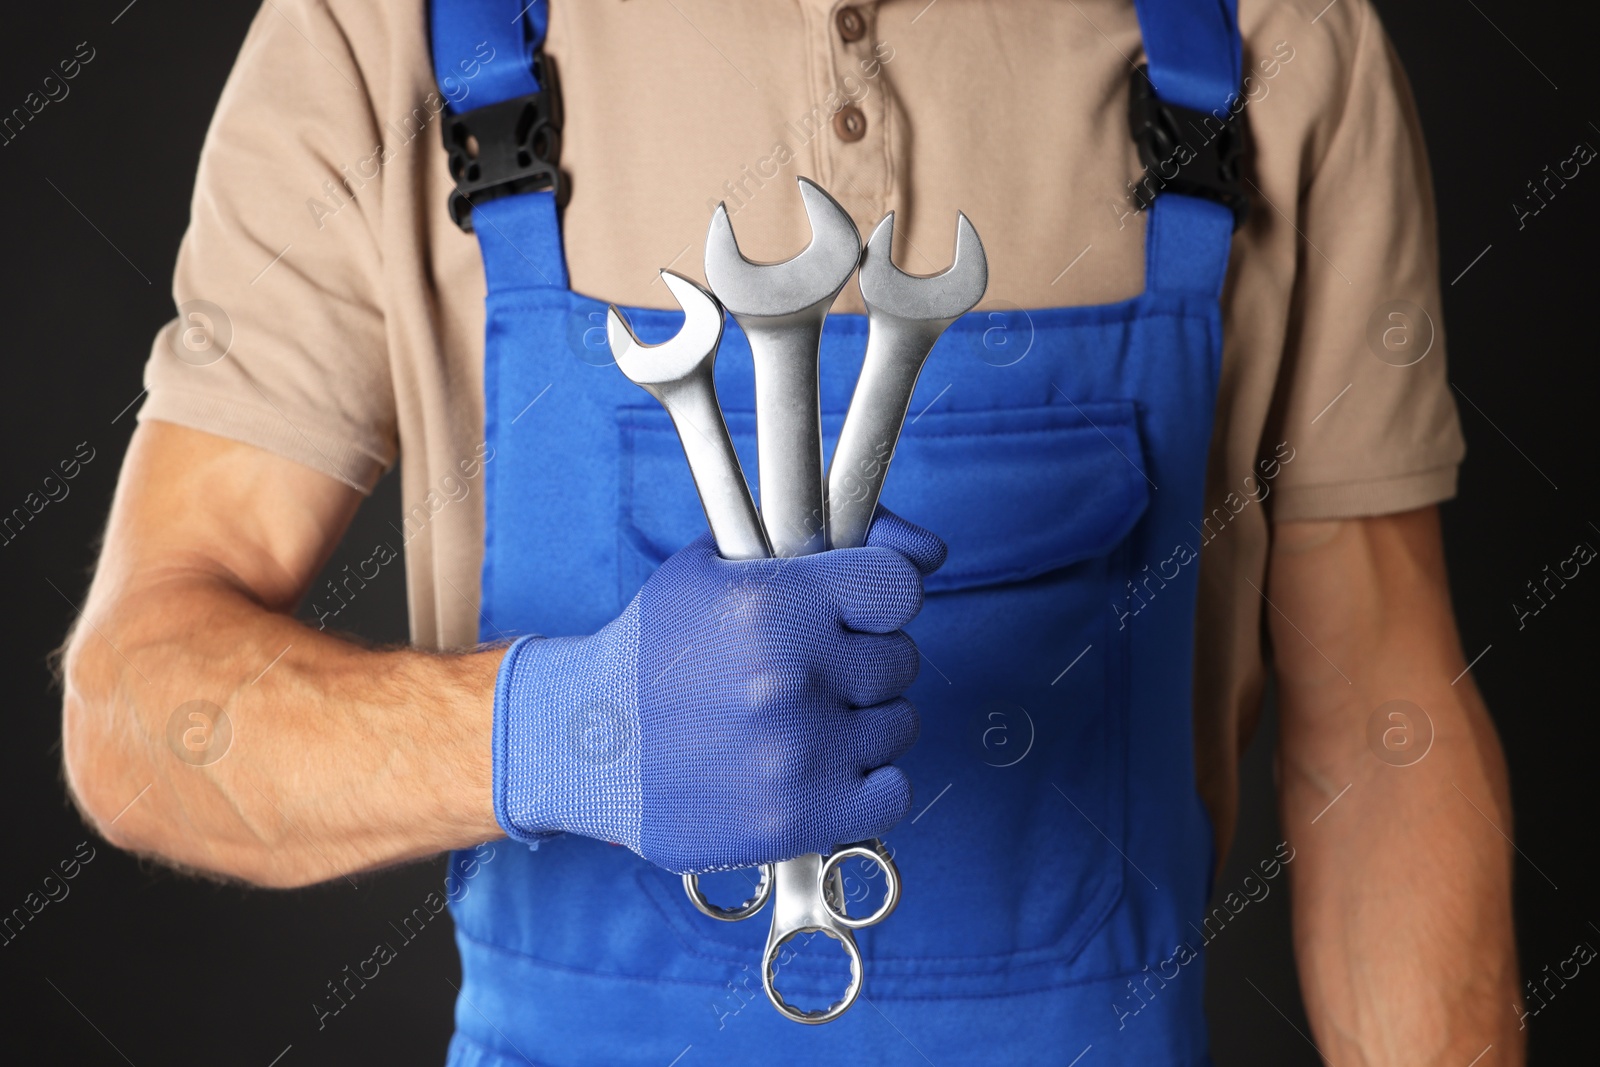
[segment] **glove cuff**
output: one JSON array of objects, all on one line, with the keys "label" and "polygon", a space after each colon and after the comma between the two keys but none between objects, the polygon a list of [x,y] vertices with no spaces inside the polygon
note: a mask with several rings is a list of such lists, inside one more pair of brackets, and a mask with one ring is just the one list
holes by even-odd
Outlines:
[{"label": "glove cuff", "polygon": [[565,831],[613,842],[638,850],[642,809],[636,676],[637,612],[631,609],[593,637],[520,638],[509,647],[500,665],[495,692],[493,736],[493,800],[496,820],[511,838],[533,844]]}]

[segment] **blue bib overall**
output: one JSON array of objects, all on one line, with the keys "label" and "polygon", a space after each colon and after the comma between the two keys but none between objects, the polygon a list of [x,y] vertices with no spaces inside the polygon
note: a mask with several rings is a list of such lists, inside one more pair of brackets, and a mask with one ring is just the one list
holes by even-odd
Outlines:
[{"label": "blue bib overall", "polygon": [[[1147,211],[1145,291],[1117,304],[964,315],[943,336],[924,371],[883,497],[884,505],[943,536],[951,551],[910,631],[926,659],[910,695],[922,714],[922,739],[901,764],[916,785],[918,815],[889,834],[905,889],[896,914],[858,935],[868,975],[862,1000],[837,1022],[809,1028],[782,1019],[766,1002],[757,976],[769,915],[727,925],[701,916],[676,878],[620,847],[568,834],[533,849],[507,842],[452,901],[464,972],[449,1063],[487,1067],[703,1063],[1072,1064],[1092,1046],[1084,1067],[1206,1064],[1201,936],[1212,866],[1211,829],[1193,780],[1191,669],[1203,484],[1221,356],[1220,302],[1234,218],[1217,202],[1166,193]],[[554,197],[546,190],[481,202],[471,213],[487,271],[486,434],[495,459],[487,465],[482,636],[590,634],[619,614],[655,566],[706,528],[683,454],[666,413],[610,363],[601,300],[569,290]],[[1137,0],[1152,81],[1163,99],[1207,111],[1224,106],[1240,82],[1234,0]],[[500,55],[530,57],[544,30],[545,3],[516,18],[521,0],[433,0],[433,56],[441,83],[486,39]],[[821,345],[823,427],[831,450],[862,362],[868,324],[862,315],[830,316]],[[755,476],[753,377],[748,343],[730,318],[716,369],[720,396],[747,475]],[[826,1003],[843,988],[837,970],[805,956],[783,968],[784,995]],[[537,89],[529,63],[484,65],[473,98],[494,103]],[[648,343],[676,332],[682,312],[627,308],[625,315]]]}]

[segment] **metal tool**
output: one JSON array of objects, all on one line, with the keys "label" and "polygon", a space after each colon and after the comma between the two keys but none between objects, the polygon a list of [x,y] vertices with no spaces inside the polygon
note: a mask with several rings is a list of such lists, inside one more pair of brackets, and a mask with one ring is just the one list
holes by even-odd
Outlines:
[{"label": "metal tool", "polygon": [[[987,287],[987,258],[974,228],[964,214],[958,217],[955,257],[949,269],[935,276],[914,276],[898,270],[891,260],[894,216],[892,212],[877,226],[863,256],[859,281],[870,321],[866,356],[829,471],[825,502],[828,548],[863,546],[919,374],[934,344],[950,324],[977,304]],[[899,902],[899,872],[880,843],[876,841],[834,850],[826,860],[814,854],[776,865],[773,920],[764,958],[763,985],[780,1012],[797,1021],[820,1024],[837,1017],[854,1002],[864,981],[859,950],[849,931],[883,921]],[[783,1000],[775,988],[776,968],[783,945],[796,936],[818,930],[842,943],[851,960],[851,984],[842,1000],[818,1012],[801,1012]],[[872,861],[885,873],[885,900],[873,914],[855,920],[845,915],[839,864],[852,856]],[[708,281],[712,245],[708,242]]]},{"label": "metal tool", "polygon": [[870,323],[864,362],[827,475],[828,544],[832,549],[863,546],[920,372],[936,341],[951,323],[974,307],[983,296],[988,280],[986,255],[974,227],[964,214],[958,214],[955,249],[952,265],[938,275],[908,275],[893,264],[891,256],[895,215],[892,211],[878,224],[865,249],[858,280]]},{"label": "metal tool", "polygon": [[[827,857],[810,853],[775,865],[774,912],[763,959],[762,982],[770,1000],[784,1016],[796,1022],[816,1024],[830,1022],[848,1009],[859,995],[864,979],[861,954],[851,931],[879,923],[893,911],[901,894],[898,872],[880,842],[872,841],[833,850]],[[844,997],[827,1007],[808,1012],[786,1002],[776,988],[777,971],[784,945],[798,936],[820,932],[841,943],[850,960],[851,980]],[[845,897],[839,865],[849,858],[861,858],[876,864],[885,874],[885,898],[876,911],[855,919],[845,914]]]},{"label": "metal tool", "polygon": [[[763,984],[776,1007],[787,1017],[804,1023],[822,1023],[837,1017],[857,999],[863,980],[861,957],[851,931],[883,920],[899,902],[899,875],[881,844],[874,841],[835,849],[826,859],[816,853],[761,868],[761,878],[751,897],[731,909],[706,901],[694,875],[684,875],[685,889],[699,911],[722,921],[737,921],[753,915],[776,893],[772,928],[764,957]],[[762,525],[753,504],[715,394],[713,367],[723,325],[722,308],[713,296],[690,280],[667,270],[661,276],[685,312],[685,324],[674,338],[655,347],[641,343],[615,305],[609,309],[607,327],[611,349],[622,372],[663,404],[674,422],[720,553],[727,558],[751,559],[769,556]],[[850,959],[852,978],[844,998],[824,1010],[807,1012],[787,1004],[775,989],[777,966],[784,945],[799,935],[821,931],[841,943]],[[868,917],[849,917],[840,865],[851,857],[876,862],[885,873],[884,902]]]},{"label": "metal tool", "polygon": [[770,555],[764,531],[723,418],[714,385],[713,368],[724,325],[723,308],[713,296],[690,279],[664,269],[660,276],[685,312],[685,324],[671,340],[655,346],[642,344],[614,305],[608,310],[607,335],[616,363],[626,376],[658,400],[673,419],[720,555],[733,560],[761,559]]},{"label": "metal tool", "polygon": [[[860,235],[848,214],[815,183],[799,178],[800,193],[813,233],[811,243],[796,257],[779,263],[754,263],[740,252],[725,206],[718,205],[706,241],[705,268],[707,283],[740,325],[750,343],[755,374],[758,459],[761,490],[761,515],[774,555],[787,558],[825,550],[827,519],[822,460],[818,356],[825,315],[860,261]],[[774,911],[762,968],[763,986],[778,1011],[796,1022],[821,1023],[835,1019],[853,1004],[863,984],[860,956],[851,930],[884,919],[898,902],[899,878],[882,847],[874,843],[837,850],[827,859],[812,853],[775,864]],[[825,1009],[807,1012],[787,1003],[775,987],[776,969],[784,945],[800,934],[822,932],[840,942],[851,959],[851,982],[842,998]],[[886,872],[886,896],[876,913],[860,921],[846,916],[838,862],[860,852],[874,858]],[[698,908],[704,899],[693,876],[685,876],[686,889]]]},{"label": "metal tool", "polygon": [[[770,557],[766,537],[723,417],[714,384],[714,365],[724,326],[724,310],[715,297],[695,282],[665,268],[659,274],[686,314],[684,325],[671,340],[654,346],[641,343],[615,304],[608,308],[607,337],[617,365],[630,380],[644,388],[663,405],[673,420],[719,553],[726,559],[758,559]],[[692,875],[684,879],[693,904],[706,915],[726,921],[737,921],[757,913],[772,893],[772,870],[763,866],[759,883],[749,900],[729,909],[711,903],[700,893]]]},{"label": "metal tool", "polygon": [[826,314],[861,258],[861,238],[848,214],[820,187],[801,177],[798,184],[814,236],[806,249],[789,261],[767,264],[754,263],[740,253],[725,206],[717,206],[706,241],[705,274],[709,287],[737,321],[749,340],[754,366],[762,518],[776,556],[795,556],[821,551],[826,547],[818,365],[820,339]]},{"label": "metal tool", "polygon": [[[863,259],[859,234],[843,209],[813,183],[800,178],[800,190],[814,235],[803,253],[783,263],[755,264],[740,253],[725,208],[716,209],[707,241],[706,275],[717,297],[669,270],[661,274],[687,315],[678,336],[659,346],[643,346],[614,306],[608,316],[608,335],[619,367],[666,406],[679,433],[709,524],[725,558],[804,555],[830,547],[858,547],[864,541],[921,367],[942,331],[979,301],[987,285],[987,259],[969,220],[959,216],[954,263],[938,276],[907,275],[892,264],[893,213],[880,222]],[[838,1017],[853,1004],[863,985],[862,959],[851,931],[880,922],[894,910],[900,895],[899,873],[883,844],[874,840],[764,866],[752,896],[730,909],[709,903],[692,874],[683,876],[686,892],[700,912],[722,921],[741,921],[775,900],[762,969],[763,988],[782,1015],[801,1023],[823,1023]],[[870,326],[867,353],[825,487],[822,475],[818,353],[825,315],[859,261]],[[723,324],[720,296],[750,340],[754,362],[762,507],[757,516],[717,401],[712,371]],[[849,956],[852,978],[843,998],[823,1009],[807,1012],[786,1002],[775,986],[783,946],[800,935],[821,932],[839,942]],[[851,857],[867,860],[885,872],[885,897],[873,914],[849,916],[840,865]]]}]

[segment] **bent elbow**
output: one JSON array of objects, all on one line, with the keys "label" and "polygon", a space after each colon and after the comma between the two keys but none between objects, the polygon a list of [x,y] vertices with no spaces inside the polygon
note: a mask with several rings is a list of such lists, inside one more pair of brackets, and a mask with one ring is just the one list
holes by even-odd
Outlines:
[{"label": "bent elbow", "polygon": [[109,700],[94,683],[92,666],[86,665],[81,650],[69,649],[61,677],[63,693],[61,735],[63,776],[69,795],[84,821],[107,842],[119,848],[134,849],[141,845],[119,824],[124,807],[140,795],[140,785],[129,791],[130,769],[111,741]]},{"label": "bent elbow", "polygon": [[[112,712],[75,683],[70,671],[63,678],[62,770],[67,791],[84,822],[111,847],[192,876],[267,889],[294,889],[310,886],[337,876],[314,867],[295,851],[241,827],[209,831],[164,809],[172,803],[173,783],[137,751],[137,745],[106,726]],[[203,801],[189,813],[205,824]],[[184,833],[171,832],[176,821],[186,822]]]}]

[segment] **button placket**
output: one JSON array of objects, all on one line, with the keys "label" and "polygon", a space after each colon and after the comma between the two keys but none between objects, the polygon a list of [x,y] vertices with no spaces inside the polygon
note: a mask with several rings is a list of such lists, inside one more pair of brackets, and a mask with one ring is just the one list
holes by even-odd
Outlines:
[{"label": "button placket", "polygon": [[837,4],[828,21],[831,92],[837,93],[842,105],[833,113],[828,147],[833,183],[829,190],[860,224],[870,225],[885,212],[890,194],[888,87],[874,34],[876,7],[874,3]]}]

